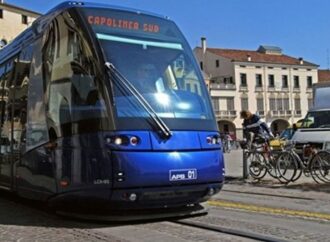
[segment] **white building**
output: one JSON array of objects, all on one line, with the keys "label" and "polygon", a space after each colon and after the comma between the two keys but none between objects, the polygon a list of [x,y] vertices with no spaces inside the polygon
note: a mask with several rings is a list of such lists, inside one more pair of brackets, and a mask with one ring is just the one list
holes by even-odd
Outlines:
[{"label": "white building", "polygon": [[271,46],[260,46],[257,51],[249,50],[207,48],[205,38],[202,38],[202,47],[195,47],[194,52],[200,64],[201,69],[210,77],[209,84],[209,89],[211,96],[220,131],[231,132],[242,138],[242,121],[239,116],[240,110],[249,110],[253,113],[258,113],[270,126],[273,132],[280,132],[288,126],[293,123],[304,117],[308,109],[312,104],[312,84],[318,82],[318,65],[306,61],[302,58],[296,58],[285,55],[280,48]]},{"label": "white building", "polygon": [[20,33],[24,30],[29,26],[30,26],[35,19],[40,16],[40,14],[32,11],[15,6],[10,4],[4,3],[4,0],[0,0],[0,48],[7,44],[12,40]]}]

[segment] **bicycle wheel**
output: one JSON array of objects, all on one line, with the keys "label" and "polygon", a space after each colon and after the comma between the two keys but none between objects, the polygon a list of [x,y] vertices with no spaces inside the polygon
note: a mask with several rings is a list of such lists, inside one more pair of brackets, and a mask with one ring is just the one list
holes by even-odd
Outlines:
[{"label": "bicycle wheel", "polygon": [[270,176],[274,178],[279,179],[280,175],[276,166],[276,163],[278,154],[272,153],[268,154],[267,155],[268,158],[265,157],[267,164],[267,171]]},{"label": "bicycle wheel", "polygon": [[249,165],[249,172],[252,177],[256,179],[261,179],[265,176],[267,172],[266,163],[264,156],[260,153],[258,153],[252,152],[254,153],[249,153],[247,157],[247,161]]},{"label": "bicycle wheel", "polygon": [[303,162],[303,160],[302,162],[298,154],[294,153],[291,155],[293,155],[296,161],[297,166],[296,173],[292,179],[290,180],[293,182],[297,181],[301,176],[303,173],[304,171],[304,174],[307,178],[308,174],[307,176],[305,166]]},{"label": "bicycle wheel", "polygon": [[309,164],[309,168],[311,175],[315,182],[319,183],[321,182],[326,183],[330,183],[330,153],[327,151],[319,151],[314,155]]},{"label": "bicycle wheel", "polygon": [[287,183],[291,182],[293,178],[294,178],[297,171],[297,162],[295,158],[290,152],[286,151],[284,151],[277,157],[276,166],[277,169],[279,173],[279,177],[278,179],[282,182]]}]

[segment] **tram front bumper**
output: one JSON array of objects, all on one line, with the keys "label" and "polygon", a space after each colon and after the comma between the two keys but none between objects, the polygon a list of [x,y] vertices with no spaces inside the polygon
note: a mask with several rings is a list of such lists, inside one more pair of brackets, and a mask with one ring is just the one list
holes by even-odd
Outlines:
[{"label": "tram front bumper", "polygon": [[114,190],[111,197],[111,205],[117,209],[136,209],[157,208],[178,207],[185,206],[191,204],[197,204],[206,201],[213,195],[217,193],[221,190],[223,183],[213,183],[211,184],[203,184],[197,185],[179,186],[156,188],[130,189],[122,189]]},{"label": "tram front bumper", "polygon": [[102,213],[102,212],[118,210],[127,211],[132,210],[141,210],[169,208],[178,208],[200,203],[208,200],[213,195],[217,193],[221,190],[223,183],[218,183],[199,184],[191,185],[173,186],[163,187],[145,188],[123,189],[116,189],[109,193],[109,189],[87,190],[83,190],[73,191],[57,195],[49,200],[49,206],[58,209],[65,211],[88,212]]}]

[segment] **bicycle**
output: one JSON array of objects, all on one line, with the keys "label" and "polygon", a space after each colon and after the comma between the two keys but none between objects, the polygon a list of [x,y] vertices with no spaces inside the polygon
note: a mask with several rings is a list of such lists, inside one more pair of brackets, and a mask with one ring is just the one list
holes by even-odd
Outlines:
[{"label": "bicycle", "polygon": [[231,149],[231,142],[228,138],[227,135],[224,135],[223,139],[222,137],[223,152],[226,153],[230,153]]},{"label": "bicycle", "polygon": [[285,150],[279,155],[277,164],[277,168],[280,175],[280,179],[283,178],[287,182],[295,182],[300,178],[303,173],[307,177],[311,176],[315,182],[319,183],[322,182],[326,183],[330,182],[330,152],[322,150],[320,151],[318,150],[310,144],[304,146],[303,151],[302,158],[298,154],[295,149],[295,143],[290,143],[285,146]]},{"label": "bicycle", "polygon": [[244,153],[244,158],[248,162],[249,166],[249,174],[255,179],[261,180],[267,173],[274,178],[279,179],[279,175],[276,166],[277,159],[279,151],[275,151],[271,150],[267,140],[264,137],[252,135],[248,141],[240,142],[242,148]]},{"label": "bicycle", "polygon": [[330,183],[330,152],[325,150],[320,150],[322,151],[317,152],[312,158],[309,164],[309,169],[312,177],[315,182],[318,183],[322,182],[323,183]]}]

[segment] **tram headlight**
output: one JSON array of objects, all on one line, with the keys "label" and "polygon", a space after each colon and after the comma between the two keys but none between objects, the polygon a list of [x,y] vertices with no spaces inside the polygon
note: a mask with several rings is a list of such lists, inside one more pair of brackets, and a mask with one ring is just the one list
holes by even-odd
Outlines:
[{"label": "tram headlight", "polygon": [[114,140],[114,144],[118,145],[122,145],[123,143],[123,139],[120,137],[116,137]]},{"label": "tram headlight", "polygon": [[212,145],[220,144],[221,142],[221,140],[219,136],[215,135],[216,136],[208,136],[206,139],[207,144]]},{"label": "tram headlight", "polygon": [[206,141],[208,144],[212,144],[212,138],[211,137],[207,137],[206,140]]},{"label": "tram headlight", "polygon": [[139,141],[138,137],[134,136],[133,135],[130,139],[130,144],[134,146],[136,146],[139,142]]},{"label": "tram headlight", "polygon": [[218,141],[216,137],[213,137],[212,140],[212,144],[218,144]]},{"label": "tram headlight", "polygon": [[109,136],[105,138],[105,140],[106,144],[120,146],[129,146],[129,145],[133,146],[137,146],[140,142],[141,141],[139,137],[134,135],[116,135],[112,136]]}]

